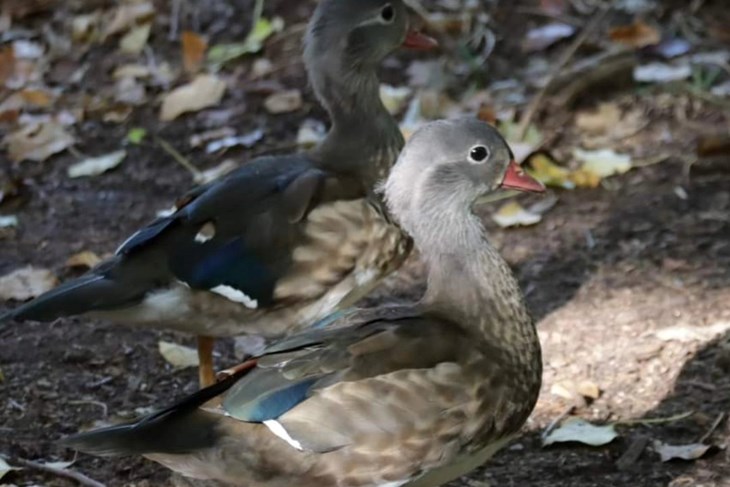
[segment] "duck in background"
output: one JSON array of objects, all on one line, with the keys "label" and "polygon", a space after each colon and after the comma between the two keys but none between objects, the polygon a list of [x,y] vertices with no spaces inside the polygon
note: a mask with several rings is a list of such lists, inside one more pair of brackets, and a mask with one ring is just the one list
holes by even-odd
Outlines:
[{"label": "duck in background", "polygon": [[217,181],[195,189],[179,199],[173,214],[157,219],[128,238],[112,257],[81,277],[68,282],[0,316],[0,322],[12,320],[51,321],[63,316],[86,315],[128,324],[177,330],[198,335],[201,385],[213,384],[213,338],[249,334],[276,337],[309,325],[339,308],[352,304],[403,263],[412,246],[409,238],[390,220],[374,190],[378,181],[386,177],[404,143],[399,127],[380,101],[377,69],[384,58],[400,45],[421,49],[434,47],[435,41],[408,28],[407,12],[402,0],[321,0],[309,22],[303,58],[315,93],[331,116],[332,126],[322,143],[309,152],[258,158]]}]

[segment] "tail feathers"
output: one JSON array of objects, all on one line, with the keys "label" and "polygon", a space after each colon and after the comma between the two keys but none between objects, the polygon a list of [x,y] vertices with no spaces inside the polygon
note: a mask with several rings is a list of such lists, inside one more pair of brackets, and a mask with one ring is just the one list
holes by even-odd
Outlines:
[{"label": "tail feathers", "polygon": [[61,440],[59,444],[87,453],[100,456],[142,455],[155,453],[182,454],[213,446],[218,438],[216,414],[204,411],[194,410],[174,413],[152,421],[143,420],[136,423],[113,426],[71,436]]},{"label": "tail feathers", "polygon": [[97,274],[89,274],[63,284],[20,306],[0,316],[0,323],[11,320],[22,321],[22,320],[51,321],[60,317],[78,315],[94,310],[105,309],[127,305],[132,301],[138,299],[140,291]]},{"label": "tail feathers", "polygon": [[256,362],[252,360],[237,368],[234,373],[222,380],[193,394],[169,407],[145,417],[133,423],[109,427],[78,434],[62,439],[60,444],[86,453],[103,456],[140,455],[157,453],[176,454],[183,454],[214,446],[222,434],[218,424],[223,415],[201,410],[198,408],[211,399],[223,393],[254,367]]}]

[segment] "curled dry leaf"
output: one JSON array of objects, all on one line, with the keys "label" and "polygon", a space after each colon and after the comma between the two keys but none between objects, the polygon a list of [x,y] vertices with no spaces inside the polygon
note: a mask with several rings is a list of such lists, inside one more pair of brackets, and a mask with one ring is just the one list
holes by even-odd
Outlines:
[{"label": "curled dry leaf", "polygon": [[271,94],[264,100],[264,106],[269,113],[278,114],[292,112],[302,107],[302,99],[301,92],[297,89],[292,89]]},{"label": "curled dry leaf", "polygon": [[75,268],[92,268],[101,262],[101,258],[95,253],[91,251],[86,250],[77,253],[68,258],[65,263],[66,267]]},{"label": "curled dry leaf", "polygon": [[529,30],[522,46],[525,52],[533,52],[543,50],[561,40],[572,36],[575,32],[575,27],[568,24],[558,22],[554,22]]},{"label": "curled dry leaf", "polygon": [[609,30],[609,36],[612,41],[631,47],[638,48],[654,45],[659,43],[661,39],[661,34],[657,29],[641,21],[637,21],[630,25],[615,27]]},{"label": "curled dry leaf", "polygon": [[573,442],[577,442],[592,446],[601,446],[609,443],[618,437],[613,424],[609,424],[601,426],[594,425],[580,418],[569,418],[559,426],[548,433],[543,439],[543,445],[545,446],[556,443]]},{"label": "curled dry leaf", "polygon": [[159,352],[166,361],[176,368],[198,367],[199,361],[197,351],[189,347],[165,341],[159,341],[158,346]]},{"label": "curled dry leaf", "polygon": [[170,121],[187,112],[196,111],[218,104],[224,95],[226,87],[225,82],[216,76],[208,74],[200,74],[192,82],[177,88],[164,97],[160,113],[160,119],[164,121]]},{"label": "curled dry leaf", "polygon": [[47,269],[38,269],[31,266],[18,269],[4,276],[0,277],[0,299],[26,300],[35,297],[55,287],[58,283],[56,276]]},{"label": "curled dry leaf", "polygon": [[4,139],[4,144],[7,144],[9,156],[13,161],[31,160],[42,161],[54,154],[63,151],[74,143],[74,138],[61,123],[54,121],[46,121],[29,125],[7,135]]},{"label": "curled dry leaf", "polygon": [[194,74],[198,72],[205,58],[207,47],[207,42],[204,38],[192,31],[184,31],[181,36],[183,63],[184,68],[187,73]]},{"label": "curled dry leaf", "polygon": [[700,443],[696,443],[683,445],[670,445],[657,440],[655,440],[653,444],[653,448],[660,456],[662,462],[667,462],[676,459],[687,460],[689,461],[698,459],[705,455],[713,446]]},{"label": "curled dry leaf", "polygon": [[69,177],[74,178],[99,175],[119,165],[126,156],[126,150],[119,150],[114,152],[100,156],[86,159],[69,167],[67,173]]},{"label": "curled dry leaf", "polygon": [[497,212],[492,214],[492,218],[500,227],[504,228],[516,226],[526,226],[533,225],[539,222],[542,218],[541,214],[531,212],[522,207],[517,201],[511,201],[501,206]]},{"label": "curled dry leaf", "polygon": [[284,21],[279,16],[271,20],[264,18],[258,19],[253,28],[244,41],[239,43],[221,44],[212,46],[208,53],[208,61],[213,64],[220,65],[246,54],[251,54],[256,53],[262,49],[264,41],[273,34],[284,29]]}]

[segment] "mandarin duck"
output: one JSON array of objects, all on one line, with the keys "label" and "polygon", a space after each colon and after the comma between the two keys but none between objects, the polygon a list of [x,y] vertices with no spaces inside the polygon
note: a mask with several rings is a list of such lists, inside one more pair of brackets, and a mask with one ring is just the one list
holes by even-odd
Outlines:
[{"label": "mandarin duck", "polygon": [[305,40],[304,62],[315,93],[330,115],[333,125],[321,144],[309,152],[257,158],[222,179],[197,188],[180,199],[171,215],[159,218],[129,237],[111,258],[79,278],[66,283],[3,315],[0,319],[51,321],[59,317],[83,314],[124,323],[170,329],[198,334],[201,385],[214,383],[212,359],[213,337],[253,334],[274,338],[320,319],[341,306],[349,306],[402,263],[412,247],[409,239],[390,219],[374,189],[377,182],[387,175],[404,143],[399,127],[380,101],[376,70],[383,59],[400,45],[425,49],[436,45],[430,37],[408,29],[407,12],[402,0],[321,0],[310,20]]},{"label": "mandarin duck", "polygon": [[137,422],[83,433],[63,439],[64,444],[85,452],[101,455],[142,455],[192,479],[205,479],[212,485],[263,487],[298,485],[306,487],[438,486],[477,467],[518,432],[535,405],[541,383],[541,352],[536,330],[513,273],[489,241],[484,228],[471,207],[481,197],[500,188],[535,191],[545,189],[517,166],[504,139],[490,126],[473,118],[429,123],[412,135],[384,187],[385,200],[394,218],[412,237],[427,268],[427,291],[421,300],[413,305],[383,306],[362,312],[359,324],[350,316],[351,324],[296,333],[271,346],[265,353],[225,372],[218,383]]}]

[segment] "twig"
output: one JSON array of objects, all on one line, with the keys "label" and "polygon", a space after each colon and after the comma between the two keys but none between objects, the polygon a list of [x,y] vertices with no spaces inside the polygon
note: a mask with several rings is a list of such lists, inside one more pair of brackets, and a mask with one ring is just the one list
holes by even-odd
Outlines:
[{"label": "twig", "polygon": [[562,420],[572,413],[575,408],[575,405],[569,405],[549,424],[541,436],[544,439],[553,431]]},{"label": "twig", "polygon": [[725,412],[720,412],[708,430],[699,438],[698,443],[705,443],[718,427],[725,418]]},{"label": "twig", "polygon": [[70,479],[77,481],[79,484],[90,487],[106,487],[106,485],[95,480],[81,473],[72,470],[54,467],[53,466],[33,461],[20,458],[16,458],[12,463],[17,463],[23,466]]},{"label": "twig", "polygon": [[170,26],[168,36],[168,40],[173,41],[177,40],[179,28],[180,17],[182,0],[172,0],[171,5],[170,22]]},{"label": "twig", "polygon": [[687,411],[682,413],[668,417],[660,418],[642,418],[622,420],[617,421],[612,424],[616,425],[646,424],[660,424],[673,422],[681,420],[686,418],[694,414],[694,411]]},{"label": "twig", "polygon": [[609,9],[608,5],[602,5],[582,31],[566,49],[548,76],[547,81],[533,98],[523,114],[519,123],[517,130],[517,136],[519,140],[523,140],[532,119],[537,112],[545,96],[554,80],[575,54],[579,48],[587,39],[590,34],[594,31]]},{"label": "twig", "polygon": [[191,173],[195,179],[202,177],[202,173],[187,159],[169,143],[163,139],[158,136],[154,136],[155,141],[159,144],[162,149],[166,152]]}]

